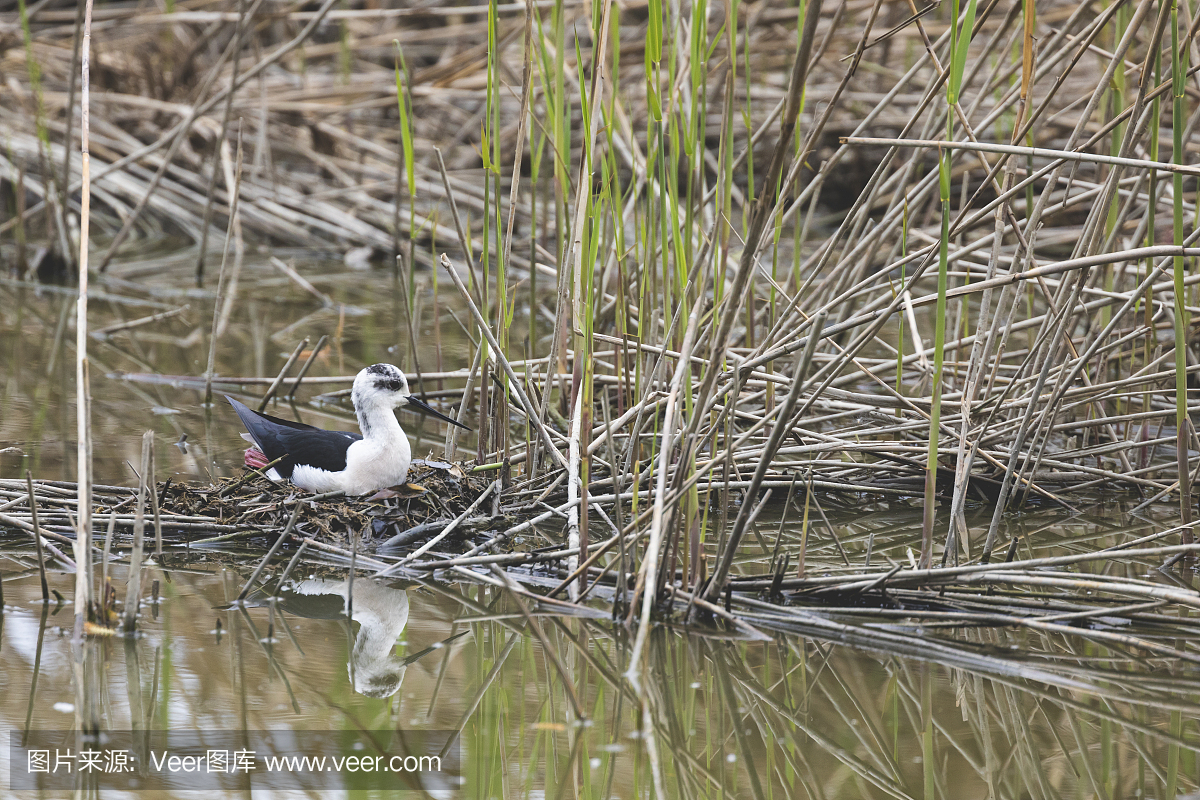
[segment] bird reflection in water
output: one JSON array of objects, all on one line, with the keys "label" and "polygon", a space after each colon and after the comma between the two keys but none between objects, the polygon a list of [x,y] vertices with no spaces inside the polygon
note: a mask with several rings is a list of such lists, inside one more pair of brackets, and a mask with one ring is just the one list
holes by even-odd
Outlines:
[{"label": "bird reflection in water", "polygon": [[280,609],[295,616],[311,619],[346,619],[349,604],[351,620],[358,624],[347,670],[354,690],[367,697],[387,698],[399,691],[408,665],[432,651],[463,635],[464,631],[439,644],[407,656],[396,655],[395,647],[409,620],[409,601],[407,591],[401,586],[363,578],[356,579],[353,584],[353,603],[348,603],[349,581],[318,578],[287,582],[276,594]]}]

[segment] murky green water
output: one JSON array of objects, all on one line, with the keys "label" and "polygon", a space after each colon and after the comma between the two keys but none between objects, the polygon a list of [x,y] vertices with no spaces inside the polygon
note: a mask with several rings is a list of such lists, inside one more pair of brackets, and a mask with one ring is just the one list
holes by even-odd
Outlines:
[{"label": "murky green water", "polygon": [[[871,798],[1111,798],[1196,796],[1200,766],[1200,671],[1062,634],[1000,628],[942,629],[849,614],[821,615],[860,630],[899,633],[908,644],[900,653],[864,650],[838,643],[853,636],[796,628],[764,643],[713,630],[656,629],[640,680],[625,678],[630,643],[625,627],[610,620],[539,616],[536,636],[508,595],[488,585],[354,581],[350,622],[345,565],[307,563],[290,577],[273,609],[261,596],[244,608],[231,606],[253,566],[241,553],[217,547],[173,549],[149,571],[141,631],[137,639],[92,638],[77,650],[71,642],[73,575],[51,572],[50,585],[68,599],[65,606],[43,605],[29,539],[11,534],[0,541],[4,610],[0,632],[0,712],[9,731],[70,729],[81,723],[114,730],[329,730],[328,751],[351,753],[361,731],[457,732],[461,771],[418,784],[435,797],[624,797]],[[148,263],[135,288],[113,282],[102,290],[138,299],[139,305],[94,300],[93,328],[190,303],[187,314],[92,344],[98,481],[131,485],[144,429],[156,431],[160,479],[202,481],[240,471],[242,447],[236,417],[220,405],[206,413],[195,388],[106,378],[116,371],[198,376],[204,371],[212,295],[180,291],[191,264]],[[264,265],[248,266],[217,360],[221,375],[272,376],[301,337],[336,336],[313,375],[349,374],[376,360],[407,364],[407,324],[386,272],[321,281],[319,264],[304,270],[320,289],[352,309],[327,308]],[[0,476],[74,479],[72,296],[0,284]],[[1009,533],[1028,532],[1033,553],[1099,546],[1166,527],[1170,508],[1128,516],[1132,502],[1101,498],[1083,518],[1048,509],[1011,520]],[[828,510],[841,547],[859,559],[871,540],[876,559],[904,560],[920,526],[915,505]],[[443,296],[439,310],[442,368],[464,367],[468,351]],[[421,282],[421,364],[437,370],[431,289]],[[820,528],[808,559],[810,571],[838,569],[840,547]],[[305,422],[344,426],[349,417],[301,405]],[[416,449],[439,451],[432,425]],[[83,794],[148,797],[156,794],[103,789]],[[1174,643],[1140,623],[1129,632]],[[119,560],[113,582],[123,595],[125,566]],[[774,543],[775,524],[762,524],[763,545]],[[0,750],[0,772],[12,777],[8,750]],[[406,429],[420,431],[420,418],[405,416]],[[1131,568],[1136,577],[1153,576],[1147,565]],[[281,789],[263,796],[313,796]],[[234,788],[208,796],[246,796]],[[576,724],[576,703],[589,722]]]}]

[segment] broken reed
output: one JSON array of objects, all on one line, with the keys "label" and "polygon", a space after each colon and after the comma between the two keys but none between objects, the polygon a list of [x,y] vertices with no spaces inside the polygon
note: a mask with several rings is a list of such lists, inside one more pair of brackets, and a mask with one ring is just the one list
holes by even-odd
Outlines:
[{"label": "broken reed", "polygon": [[[1193,250],[1186,147],[1193,145],[1195,87],[1187,60],[1197,27],[1157,0],[1095,8],[1086,2],[1042,25],[1031,3],[969,2],[899,20],[881,3],[746,7],[736,0],[679,9],[651,0],[642,19],[604,1],[576,6],[560,0],[544,7],[464,6],[457,40],[473,31],[479,47],[442,65],[438,17],[420,9],[380,9],[379,16],[421,21],[385,31],[326,1],[287,42],[255,23],[256,5],[218,59],[206,54],[196,108],[139,148],[114,136],[100,184],[135,210],[123,221],[101,206],[94,218],[109,234],[156,214],[199,241],[209,197],[218,223],[242,200],[243,224],[257,235],[308,246],[350,242],[388,249],[409,237],[408,309],[420,290],[412,270],[452,242],[474,307],[472,332],[480,356],[468,382],[485,423],[479,456],[514,467],[512,497],[532,501],[566,491],[576,568],[591,558],[588,509],[599,492],[628,497],[600,508],[626,536],[652,529],[648,552],[618,547],[600,560],[635,557],[640,592],[676,583],[697,591],[740,542],[725,529],[729,508],[764,458],[768,467],[755,487],[789,486],[799,474],[818,492],[927,497],[921,562],[991,555],[1003,511],[1032,497],[1068,505],[1067,494],[1103,485],[1134,489],[1154,498],[1178,491],[1186,517],[1192,469],[1184,355]],[[234,190],[212,180],[214,165],[172,145],[224,101],[235,102],[258,152],[271,151],[271,175],[255,163]],[[353,76],[356,101],[375,94],[378,113],[356,105],[353,129],[320,119],[297,124],[287,103],[323,103],[344,74],[345,47],[387,68]],[[997,507],[986,532],[967,530],[963,508],[980,491]],[[787,365],[811,344],[815,353],[790,415],[780,403],[798,377]],[[0,109],[0,121],[19,152],[33,152],[29,121]],[[343,42],[295,51],[326,17],[343,23]],[[223,83],[215,78],[238,46],[268,53]],[[113,35],[131,43],[162,32],[143,17]],[[1172,206],[1172,245],[1157,245],[1160,202]],[[107,171],[139,159],[154,165],[157,181],[124,169],[121,182]],[[304,88],[285,87],[270,66],[304,71]],[[1171,161],[1157,160],[1165,132],[1169,91]],[[825,202],[861,172],[839,211]],[[474,185],[455,167],[482,165],[484,181]],[[524,443],[509,441],[508,415],[527,431]],[[437,108],[470,110],[465,129]],[[288,144],[299,135],[321,143],[301,153]],[[1169,81],[1159,75],[1163,46],[1171,47]],[[951,500],[946,518],[933,515],[937,494]],[[262,86],[258,98],[240,90],[252,78]],[[30,190],[52,200],[44,182],[29,181]],[[528,280],[529,308],[516,304]],[[555,321],[534,324],[543,306]],[[187,187],[212,184],[208,198]],[[538,294],[539,276],[555,285]]]}]

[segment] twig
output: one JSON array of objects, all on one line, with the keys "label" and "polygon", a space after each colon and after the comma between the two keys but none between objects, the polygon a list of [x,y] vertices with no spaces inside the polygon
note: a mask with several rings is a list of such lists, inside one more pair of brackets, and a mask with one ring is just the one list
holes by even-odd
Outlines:
[{"label": "twig", "polygon": [[263,570],[288,538],[292,531],[303,507],[301,503],[296,503],[285,527],[244,585],[236,600],[240,602],[245,600]]},{"label": "twig", "polygon": [[310,341],[306,338],[298,343],[273,381],[258,404],[257,411],[262,413],[267,405],[273,397],[287,374],[304,349]]},{"label": "twig", "polygon": [[377,571],[372,577],[379,578],[393,573],[393,571],[418,558],[444,539],[457,528],[459,524],[473,514],[490,494],[499,489],[500,482],[498,478],[490,484],[471,504],[468,508],[452,521],[439,533],[423,545],[384,570]]},{"label": "twig", "polygon": [[28,486],[28,502],[32,516],[33,538],[35,543],[41,589],[43,602],[48,602],[49,598],[48,584],[45,569],[45,560],[41,537],[38,532],[37,506],[36,499],[34,495],[32,479],[30,471],[26,469],[26,478]]},{"label": "twig", "polygon": [[91,331],[91,337],[98,339],[103,339],[114,333],[131,329],[174,317],[184,313],[190,309],[190,305],[183,306],[149,316],[111,325]]},{"label": "twig", "polygon": [[1068,161],[1097,163],[1200,176],[1200,168],[1186,165],[1079,152],[980,142],[963,142],[939,140],[852,137],[841,137],[842,144],[855,145],[882,145],[923,148],[936,148],[1008,154]]},{"label": "twig", "polygon": [[219,333],[219,323],[225,280],[226,268],[231,240],[239,203],[242,159],[242,133],[239,127],[235,179],[230,204],[229,223],[227,229],[218,281],[218,286],[214,303],[213,319],[209,345],[207,366],[205,374],[204,403],[207,408],[212,408],[212,383],[214,375],[216,346]]},{"label": "twig", "polygon": [[303,290],[320,300],[325,307],[332,308],[338,305],[327,295],[318,290],[292,267],[277,257],[272,256],[268,261]]},{"label": "twig", "polygon": [[326,344],[329,338],[328,335],[322,335],[311,351],[308,357],[294,379],[292,379],[292,387],[287,395],[289,400],[293,398],[297,390],[304,379],[308,371]]},{"label": "twig", "polygon": [[143,562],[146,495],[150,466],[151,450],[154,432],[146,431],[142,438],[141,464],[135,522],[133,532],[133,544],[131,552],[124,607],[124,628],[127,634],[132,634],[135,630],[140,605]]}]

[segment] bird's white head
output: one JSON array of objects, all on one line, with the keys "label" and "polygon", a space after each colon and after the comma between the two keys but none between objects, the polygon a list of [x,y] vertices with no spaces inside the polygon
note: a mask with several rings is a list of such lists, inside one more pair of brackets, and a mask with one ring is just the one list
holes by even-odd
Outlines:
[{"label": "bird's white head", "polygon": [[373,406],[382,406],[388,408],[393,408],[406,404],[410,395],[410,391],[407,379],[401,370],[394,365],[381,363],[372,365],[360,371],[354,381],[352,392],[352,402],[357,409]]},{"label": "bird's white head", "polygon": [[[360,371],[356,377],[352,391],[352,398],[364,436],[369,436],[376,420],[389,418],[395,422],[391,409],[401,406],[429,415],[449,424],[469,430],[466,426],[434,409],[421,399],[411,394],[406,376],[392,364],[375,364]],[[386,410],[386,417],[382,417],[382,410]]]}]

